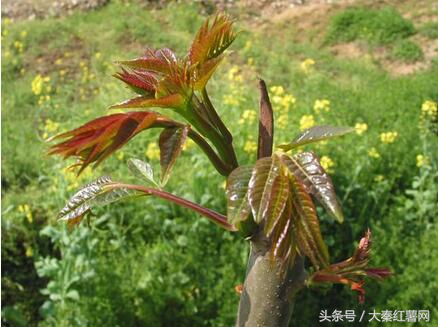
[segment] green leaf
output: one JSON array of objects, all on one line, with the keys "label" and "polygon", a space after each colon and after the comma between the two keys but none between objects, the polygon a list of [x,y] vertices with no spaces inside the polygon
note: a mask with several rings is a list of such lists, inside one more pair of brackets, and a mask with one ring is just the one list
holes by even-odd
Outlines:
[{"label": "green leaf", "polygon": [[72,196],[66,205],[61,211],[58,216],[58,219],[67,221],[69,228],[80,223],[83,219],[85,215],[90,213],[92,208],[96,206],[102,206],[130,196],[137,195],[136,192],[121,187],[119,188],[111,188],[114,184],[109,176],[104,176],[84,186]]},{"label": "green leaf", "polygon": [[292,142],[284,144],[277,146],[285,151],[288,151],[294,148],[310,143],[312,143],[328,139],[335,137],[341,136],[354,131],[354,128],[348,127],[340,127],[324,125],[322,126],[318,126],[312,127],[304,131],[295,138]]},{"label": "green leaf", "polygon": [[252,173],[253,167],[251,164],[246,166],[241,166],[232,171],[227,180],[226,192],[227,202],[227,217],[229,224],[236,225],[241,222],[246,220],[251,211],[248,200],[248,186]]},{"label": "green leaf", "polygon": [[319,221],[316,213],[316,209],[310,196],[306,191],[304,186],[294,175],[289,174],[290,178],[292,210],[293,224],[294,235],[300,252],[306,255],[310,260],[315,268],[317,269],[328,266],[329,262],[329,256],[327,247],[322,237],[319,225]]},{"label": "green leaf", "polygon": [[161,185],[165,185],[168,180],[171,170],[177,158],[180,154],[187,137],[190,127],[188,126],[181,127],[175,127],[167,128],[160,134],[159,141],[160,153],[161,175]]},{"label": "green leaf", "polygon": [[134,158],[128,160],[128,167],[130,170],[134,175],[147,181],[147,182],[159,187],[158,183],[156,182],[154,178],[154,174],[152,166],[148,163],[138,159]]},{"label": "green leaf", "polygon": [[291,173],[301,181],[307,192],[316,197],[321,204],[331,216],[335,218],[338,222],[343,223],[344,217],[341,208],[339,204],[331,178],[325,171],[321,165],[317,156],[312,152],[302,152],[291,157],[287,155],[283,155],[281,158],[288,167]]},{"label": "green leaf", "polygon": [[269,235],[272,231],[281,215],[285,207],[289,192],[287,170],[277,155],[275,155],[271,158],[263,158],[258,160],[253,170],[249,185],[248,199],[256,223],[260,224],[264,219],[265,223],[265,232]]}]

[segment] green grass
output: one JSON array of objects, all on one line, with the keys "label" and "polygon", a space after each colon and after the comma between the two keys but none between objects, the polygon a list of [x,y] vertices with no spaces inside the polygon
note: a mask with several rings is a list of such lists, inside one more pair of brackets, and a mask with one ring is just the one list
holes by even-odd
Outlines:
[{"label": "green grass", "polygon": [[364,40],[372,44],[380,45],[392,43],[397,40],[405,38],[414,34],[415,30],[412,22],[402,17],[398,11],[389,7],[379,10],[359,7],[348,9],[333,16],[326,37],[327,41],[332,42],[350,42],[356,40]]},{"label": "green grass", "polygon": [[[106,106],[131,96],[131,92],[110,75],[116,71],[113,61],[138,56],[146,46],[154,47],[169,46],[182,55],[187,50],[192,36],[204,17],[196,5],[173,4],[159,10],[140,9],[134,5],[113,2],[102,9],[65,18],[15,23],[4,27],[8,32],[2,43],[2,265],[2,322],[23,318],[33,326],[109,326],[128,325],[229,326],[233,324],[238,298],[233,287],[243,282],[248,245],[235,235],[229,235],[207,221],[184,210],[158,200],[130,201],[97,210],[90,229],[85,225],[70,233],[56,219],[57,212],[77,187],[102,174],[111,174],[114,179],[135,180],[126,167],[126,160],[131,157],[149,160],[157,169],[159,159],[144,157],[148,144],[157,140],[157,132],[144,132],[95,171],[86,171],[77,182],[74,175],[63,170],[73,162],[45,156],[48,145],[43,139],[107,113]],[[254,30],[238,19],[237,26],[241,31],[231,54],[209,85],[212,101],[231,128],[241,164],[254,162],[256,153],[243,150],[249,139],[256,140],[257,121],[246,125],[238,124],[245,110],[256,110],[258,106],[257,76],[263,77],[270,86],[281,86],[297,99],[283,118],[284,93],[273,100],[277,121],[275,144],[290,140],[299,131],[299,121],[303,115],[313,115],[317,124],[351,125],[367,123],[369,129],[362,135],[355,134],[312,148],[319,156],[329,156],[335,163],[332,176],[344,208],[346,223],[337,226],[321,213],[322,227],[334,262],[350,256],[356,242],[368,226],[375,232],[373,264],[390,266],[398,274],[387,284],[368,283],[365,309],[398,310],[430,309],[433,318],[438,292],[433,292],[436,282],[437,256],[428,256],[427,249],[433,249],[436,229],[437,134],[418,129],[423,101],[438,101],[437,61],[427,70],[395,79],[370,60],[336,58],[328,48],[290,41],[296,33],[293,26],[280,30]],[[194,147],[182,153],[169,183],[168,190],[221,212],[225,212],[224,179],[217,175],[199,150]],[[345,37],[340,31],[359,22],[373,30],[372,42],[390,42],[410,36],[414,29],[393,10],[354,9],[346,12],[352,24],[339,13],[332,21],[339,21],[335,40],[340,41]],[[300,326],[316,325],[320,310],[358,309],[356,298],[348,289],[335,287],[324,293],[314,290],[301,293],[294,318]],[[51,77],[40,96],[32,92],[31,84],[37,74]],[[317,99],[330,99],[330,111],[316,114],[312,106]],[[394,143],[382,144],[379,134],[391,131],[399,133]],[[417,154],[428,155],[431,165],[419,168],[415,165]],[[315,59],[315,66],[307,73],[301,69],[301,62],[307,58]],[[367,153],[373,147],[380,153],[380,158],[372,158]],[[23,42],[24,51],[19,54],[14,41]],[[237,77],[228,77],[234,65],[238,65]],[[418,283],[431,289],[418,295]],[[51,97],[38,104],[41,95]],[[48,119],[60,125],[55,129]],[[380,17],[365,24],[370,17]]]},{"label": "green grass", "polygon": [[422,59],[424,55],[422,49],[415,43],[411,41],[407,40],[404,40],[397,43],[392,50],[392,54],[393,58],[407,62],[413,62],[418,61]]},{"label": "green grass", "polygon": [[428,22],[424,24],[419,28],[420,35],[421,34],[425,36],[430,39],[437,39],[438,37],[438,22]]}]

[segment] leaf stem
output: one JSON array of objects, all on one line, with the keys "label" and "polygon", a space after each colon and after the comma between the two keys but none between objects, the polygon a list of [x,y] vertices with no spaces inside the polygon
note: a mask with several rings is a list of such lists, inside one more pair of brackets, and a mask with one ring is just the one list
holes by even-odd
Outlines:
[{"label": "leaf stem", "polygon": [[152,195],[174,203],[181,206],[192,210],[208,218],[215,223],[229,231],[236,231],[235,227],[227,222],[227,217],[213,210],[204,207],[200,205],[167,192],[160,190],[139,185],[131,184],[118,183],[114,183],[106,187],[111,188],[124,188],[141,192],[147,195]]},{"label": "leaf stem", "polygon": [[[190,129],[188,135],[203,151],[207,156],[216,169],[220,174],[224,176],[228,176],[234,168],[223,161],[216,153],[213,149],[203,137],[193,129]],[[174,121],[170,121],[166,119],[162,119],[158,118],[157,121],[150,127],[160,127],[185,126],[184,124]]]}]

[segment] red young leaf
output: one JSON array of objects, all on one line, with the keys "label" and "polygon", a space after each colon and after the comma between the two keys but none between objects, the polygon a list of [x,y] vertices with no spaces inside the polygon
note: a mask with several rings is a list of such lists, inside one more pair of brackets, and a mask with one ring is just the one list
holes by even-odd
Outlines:
[{"label": "red young leaf", "polygon": [[191,65],[197,64],[201,64],[210,59],[216,58],[224,52],[231,44],[234,40],[236,36],[232,28],[233,23],[229,18],[229,17],[223,14],[218,14],[214,17],[211,27],[208,19],[200,29],[192,43],[189,53],[189,57]]},{"label": "red young leaf", "polygon": [[307,192],[315,196],[328,212],[332,216],[342,223],[344,218],[342,212],[342,211],[337,199],[333,184],[329,175],[325,171],[321,165],[317,156],[311,152],[302,152],[291,157],[287,155],[282,155],[282,159],[289,169],[303,184]]},{"label": "red young leaf", "polygon": [[160,135],[159,141],[160,153],[161,175],[161,184],[165,185],[169,177],[172,168],[176,160],[181,152],[187,137],[190,127],[188,126],[181,127],[176,127],[166,128]]},{"label": "red young leaf", "polygon": [[184,105],[185,101],[181,95],[177,94],[174,94],[166,96],[157,99],[153,98],[149,98],[144,96],[139,96],[111,106],[110,105],[109,109],[115,109],[136,108],[148,108],[153,107],[172,108],[176,108],[174,109],[180,108]]},{"label": "red young leaf", "polygon": [[374,279],[381,280],[388,277],[392,274],[388,268],[368,268],[369,258],[371,250],[371,233],[369,229],[360,241],[358,246],[353,256],[346,260],[329,266],[324,269],[317,271],[310,277],[309,282],[310,285],[321,283],[340,283],[350,285],[352,290],[359,292],[359,302],[363,304],[364,300],[365,291],[363,287],[365,283],[364,277],[369,277]]},{"label": "red young leaf", "polygon": [[296,238],[293,234],[292,211],[292,203],[290,197],[287,200],[285,209],[274,230],[271,239],[272,243],[271,256],[272,259],[276,258],[280,259],[280,261],[284,266],[293,265],[297,252]]},{"label": "red young leaf", "polygon": [[158,82],[157,79],[156,74],[150,72],[138,71],[135,70],[129,71],[123,68],[122,67],[122,72],[114,74],[113,76],[119,79],[124,82],[130,87],[137,93],[146,96],[153,97],[155,96],[156,88]]},{"label": "red young leaf", "polygon": [[310,196],[305,189],[302,183],[294,176],[290,174],[290,178],[292,209],[294,235],[296,239],[300,251],[307,256],[316,268],[329,266],[329,256],[327,248],[322,237],[319,225],[319,221],[317,216],[316,209]]},{"label": "red young leaf", "polygon": [[82,126],[71,131],[56,136],[55,139],[62,138],[70,138],[65,141],[54,145],[50,149],[49,154],[59,154],[66,158],[72,156],[78,157],[80,161],[79,165],[81,166],[79,173],[91,163],[95,162],[95,166],[124,145],[133,137],[141,131],[150,127],[156,122],[159,117],[162,121],[164,118],[153,112],[130,112],[128,113],[116,114],[98,118],[89,122]]},{"label": "red young leaf", "polygon": [[263,220],[269,235],[275,225],[284,209],[289,192],[288,181],[286,169],[278,156],[274,155],[272,158],[268,157],[264,158],[258,160],[253,170],[249,185],[248,199],[256,223],[260,224]]},{"label": "red young leaf", "polygon": [[166,48],[156,50],[152,49],[147,49],[143,57],[131,60],[123,61],[118,61],[119,64],[138,70],[139,69],[151,72],[166,74],[170,72],[171,67],[174,62],[176,62],[176,56],[171,50],[167,48]]}]

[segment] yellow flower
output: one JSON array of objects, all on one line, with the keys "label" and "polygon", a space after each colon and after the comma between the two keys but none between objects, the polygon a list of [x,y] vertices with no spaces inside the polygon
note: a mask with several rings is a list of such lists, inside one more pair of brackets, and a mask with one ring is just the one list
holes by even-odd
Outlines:
[{"label": "yellow flower", "polygon": [[11,22],[12,21],[8,18],[4,18],[3,21],[4,26],[8,26]]},{"label": "yellow flower", "polygon": [[25,254],[26,257],[32,257],[33,255],[33,251],[32,247],[31,247],[27,245],[26,244],[25,249],[26,249]]},{"label": "yellow flower", "polygon": [[100,52],[96,52],[95,54],[95,58],[98,59],[102,58],[101,57],[101,53]]},{"label": "yellow flower", "polygon": [[355,130],[358,135],[362,135],[366,130],[367,132],[368,126],[366,123],[356,123],[355,126]]},{"label": "yellow flower", "polygon": [[273,95],[280,96],[284,94],[284,88],[281,86],[272,86],[270,89],[270,90]]},{"label": "yellow flower", "polygon": [[312,127],[316,124],[315,123],[313,115],[303,115],[300,120],[300,130],[302,131]]},{"label": "yellow flower", "polygon": [[118,152],[116,155],[117,159],[120,161],[122,161],[124,157],[124,153],[122,152]]},{"label": "yellow flower", "polygon": [[257,118],[257,114],[256,111],[252,110],[245,110],[242,115],[241,120],[240,118],[238,122],[240,125],[245,124],[252,124],[255,120]]},{"label": "yellow flower", "polygon": [[23,30],[23,32],[22,30],[20,34],[21,38],[26,38],[26,37],[28,34],[29,33],[25,30]]},{"label": "yellow flower", "polygon": [[18,41],[14,41],[14,47],[20,52],[22,52],[24,46],[22,42]]},{"label": "yellow flower", "polygon": [[288,125],[288,115],[286,114],[282,114],[278,117],[277,121],[277,125],[279,129],[285,129]]},{"label": "yellow flower", "polygon": [[237,96],[226,94],[228,95],[224,95],[223,100],[224,104],[232,106],[237,106],[239,105],[239,101],[237,97]]},{"label": "yellow flower", "polygon": [[243,51],[249,51],[252,47],[252,43],[249,39],[245,44],[244,49],[243,47]]},{"label": "yellow flower", "polygon": [[249,139],[245,142],[244,147],[244,151],[248,153],[254,153],[257,149],[257,144],[251,139]]},{"label": "yellow flower", "polygon": [[59,128],[59,123],[53,121],[49,119],[47,119],[45,123],[45,131],[49,132],[50,133],[56,133]]},{"label": "yellow flower", "polygon": [[380,154],[379,153],[376,149],[377,148],[373,147],[372,148],[368,150],[368,156],[372,157],[373,158],[380,158]]},{"label": "yellow flower", "polygon": [[160,157],[160,151],[158,145],[155,143],[149,143],[147,149],[145,153],[148,158],[151,159],[159,159]]},{"label": "yellow flower", "polygon": [[313,59],[309,58],[308,58],[301,62],[300,66],[303,72],[305,73],[309,73],[312,69],[315,64],[315,61]]},{"label": "yellow flower", "polygon": [[235,79],[235,77],[239,71],[239,67],[236,65],[235,65],[231,67],[227,74],[229,80],[231,81]]},{"label": "yellow flower", "polygon": [[32,92],[36,95],[37,95],[41,94],[43,85],[43,78],[39,73],[34,79],[32,82]]},{"label": "yellow flower", "polygon": [[322,110],[326,112],[330,111],[330,101],[326,99],[321,99],[323,100],[316,100],[314,104],[314,111],[317,113],[315,114],[319,114]]},{"label": "yellow flower", "polygon": [[382,175],[376,175],[374,179],[374,181],[379,183],[383,181],[384,180],[384,176]]},{"label": "yellow flower", "polygon": [[28,204],[23,204],[25,205],[20,205],[18,206],[18,210],[19,212],[24,214],[30,224],[31,223],[33,222],[33,216],[30,208]]},{"label": "yellow flower", "polygon": [[254,64],[254,60],[251,56],[249,59],[248,57],[247,64],[251,66]]},{"label": "yellow flower", "polygon": [[417,167],[422,167],[429,164],[429,159],[428,157],[421,154],[418,154],[416,157],[416,163]]},{"label": "yellow flower", "polygon": [[394,142],[398,136],[398,133],[396,132],[385,132],[387,133],[382,133],[380,134],[380,138],[381,142],[385,144],[389,144]]},{"label": "yellow flower", "polygon": [[194,146],[195,144],[195,143],[192,139],[188,138],[185,143],[184,142],[183,149],[184,151],[188,150]]},{"label": "yellow flower", "polygon": [[334,172],[331,168],[334,166],[334,162],[327,156],[322,156],[320,160],[320,163],[322,167],[323,167],[325,171],[329,173],[333,173]]},{"label": "yellow flower", "polygon": [[421,110],[423,113],[432,117],[437,115],[438,110],[438,106],[436,102],[427,100],[422,105]]}]

